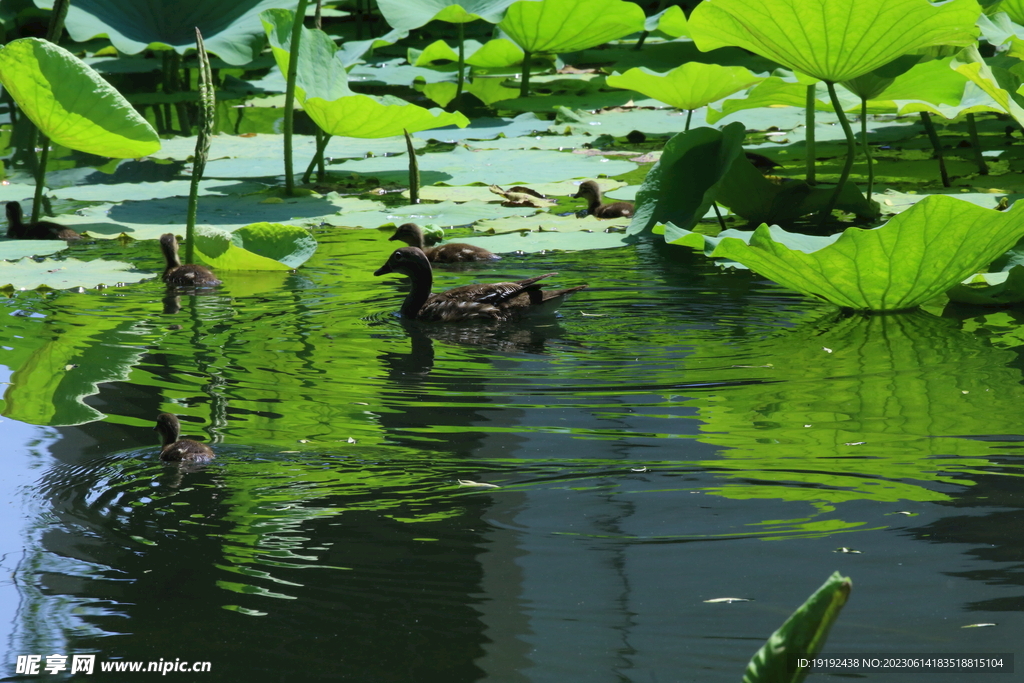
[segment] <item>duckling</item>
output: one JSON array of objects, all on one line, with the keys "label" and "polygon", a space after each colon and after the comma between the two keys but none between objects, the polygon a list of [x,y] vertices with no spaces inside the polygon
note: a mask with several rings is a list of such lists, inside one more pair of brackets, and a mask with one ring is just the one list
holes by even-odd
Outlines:
[{"label": "duckling", "polygon": [[16,201],[11,201],[6,203],[6,212],[8,223],[7,237],[18,239],[34,239],[38,240],[49,239],[76,240],[81,239],[80,235],[75,231],[50,221],[39,221],[27,224],[23,222],[22,206]]},{"label": "duckling", "polygon": [[154,430],[160,433],[162,439],[161,460],[172,462],[206,462],[215,458],[215,453],[205,444],[190,439],[179,439],[180,431],[180,424],[178,419],[175,415],[168,413],[162,413],[158,415]]},{"label": "duckling", "polygon": [[178,255],[178,244],[175,236],[171,232],[161,235],[160,244],[166,263],[166,267],[162,276],[163,281],[172,286],[192,287],[213,286],[221,283],[210,269],[199,265],[182,265]]},{"label": "duckling", "polygon": [[516,282],[507,282],[467,285],[436,294],[431,293],[432,271],[430,263],[423,251],[416,247],[406,247],[395,250],[384,265],[375,272],[375,276],[394,273],[406,274],[411,280],[411,289],[401,308],[402,315],[411,319],[448,322],[476,319],[507,320],[529,312],[553,312],[567,296],[586,287],[586,285],[550,292],[542,291],[539,281],[557,274],[550,273]]},{"label": "duckling", "polygon": [[480,247],[463,243],[450,243],[434,247],[427,247],[422,229],[417,224],[407,223],[398,227],[389,241],[398,240],[404,242],[412,247],[416,247],[423,251],[429,261],[437,263],[451,263],[494,260],[498,260],[502,257]]},{"label": "duckling", "polygon": [[573,198],[583,198],[588,200],[587,214],[600,218],[616,218],[633,216],[635,211],[633,204],[628,202],[617,202],[606,204],[602,204],[602,194],[598,185],[595,181],[589,180],[582,183]]}]

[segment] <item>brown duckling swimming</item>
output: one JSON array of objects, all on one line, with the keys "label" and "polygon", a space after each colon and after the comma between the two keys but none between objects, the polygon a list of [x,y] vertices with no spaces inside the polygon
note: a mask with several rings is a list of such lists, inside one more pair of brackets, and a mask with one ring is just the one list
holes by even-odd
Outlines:
[{"label": "brown duckling swimming", "polygon": [[205,444],[190,439],[179,439],[180,431],[180,424],[178,419],[175,415],[168,413],[162,413],[158,416],[154,430],[160,433],[162,441],[162,447],[160,455],[162,460],[172,462],[206,462],[215,458],[214,452]]},{"label": "brown duckling swimming", "polygon": [[175,235],[171,233],[166,233],[160,237],[160,244],[166,263],[165,269],[161,279],[169,285],[187,287],[215,286],[222,283],[211,270],[203,266],[190,264],[182,266],[178,254],[178,245]]},{"label": "brown duckling swimming", "polygon": [[412,247],[416,247],[423,251],[429,261],[437,263],[453,263],[479,261],[497,260],[502,257],[480,247],[463,243],[450,243],[434,247],[426,247],[425,238],[421,227],[413,223],[407,223],[398,227],[389,241],[398,240],[404,242]]},{"label": "brown duckling swimming", "polygon": [[635,214],[634,204],[627,202],[602,203],[602,194],[598,185],[595,181],[589,180],[582,183],[573,198],[585,198],[588,202],[587,214],[600,218],[610,218],[631,217]]},{"label": "brown duckling swimming", "polygon": [[6,214],[8,222],[7,238],[43,240],[47,239],[78,240],[82,237],[75,231],[50,221],[39,221],[25,224],[23,220],[22,206],[16,201],[11,201],[6,203]]},{"label": "brown duckling swimming", "polygon": [[401,308],[402,315],[411,319],[448,322],[476,319],[507,320],[524,314],[538,312],[553,312],[567,296],[586,287],[586,285],[555,291],[542,291],[539,281],[558,273],[550,273],[516,282],[507,282],[467,285],[436,294],[431,293],[432,271],[430,263],[425,254],[417,247],[405,247],[394,251],[384,266],[375,271],[376,276],[392,273],[406,274],[411,280],[411,289]]}]

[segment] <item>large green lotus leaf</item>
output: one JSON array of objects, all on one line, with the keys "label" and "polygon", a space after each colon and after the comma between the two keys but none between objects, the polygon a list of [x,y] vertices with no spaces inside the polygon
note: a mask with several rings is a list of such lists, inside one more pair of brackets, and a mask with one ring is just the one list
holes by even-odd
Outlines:
[{"label": "large green lotus leaf", "polygon": [[[503,197],[494,193],[487,186],[442,186],[428,185],[420,188],[420,198],[431,201],[443,201],[466,202],[472,200],[495,203],[504,201]],[[579,189],[579,182],[565,181],[545,183],[529,183],[528,187],[542,195],[549,197],[554,196],[567,197],[576,193]],[[611,191],[623,188],[625,184],[621,181],[608,179],[600,179],[599,185],[606,197],[633,200],[633,195],[626,197],[616,197]],[[408,191],[402,193],[403,197],[408,197]]]},{"label": "large green lotus leaf", "polygon": [[482,233],[498,235],[502,234],[534,232],[556,232],[623,233],[629,222],[629,218],[617,219],[599,219],[592,216],[578,218],[574,215],[565,216],[549,213],[541,213],[530,216],[514,216],[506,218],[486,219],[474,224],[474,230]]},{"label": "large green lotus leaf", "polygon": [[[729,98],[722,101],[717,110],[709,106],[706,112],[706,120],[708,124],[713,124],[733,113],[744,110],[781,106],[805,108],[807,88],[810,84],[776,76],[770,76],[751,88],[744,97]],[[815,98],[814,103],[816,111],[832,112],[833,110],[825,84],[817,80],[815,87]],[[842,89],[837,91],[844,109],[860,105],[860,101]]]},{"label": "large green lotus leaf", "polygon": [[609,86],[636,91],[677,108],[690,110],[710,104],[738,91],[751,86],[764,79],[741,67],[725,67],[714,64],[706,64],[691,62],[680,66],[665,74],[659,74],[644,68],[633,68],[620,75],[614,74],[608,77],[606,82]]},{"label": "large green lotus leaf", "polygon": [[[164,0],[73,0],[64,24],[72,39],[80,43],[105,34],[118,51],[133,55],[150,48],[168,47],[182,54],[195,48],[195,32],[197,28],[202,32],[206,49],[233,66],[247,64],[258,56],[263,46],[262,34],[255,16],[265,9],[273,7],[296,8],[297,0],[233,0],[229,2],[211,2],[207,0],[177,0],[171,3]],[[37,6],[52,9],[53,0],[35,0]]]},{"label": "large green lotus leaf", "polygon": [[[959,107],[965,94],[965,88],[969,82],[966,77],[951,68],[952,57],[930,61],[918,64],[904,73],[898,76],[880,93],[869,99],[868,106],[869,112],[876,113],[899,111],[905,106],[910,110],[915,105],[931,106],[927,109],[918,110],[938,110],[940,106],[947,112]],[[848,109],[859,111],[859,105]]]},{"label": "large green lotus leaf", "polygon": [[[711,257],[718,245],[725,239],[738,239],[748,244],[756,232],[731,229],[724,230],[716,236],[712,236],[681,229],[670,223],[665,226],[666,242],[704,251],[705,256]],[[776,225],[766,226],[769,233],[774,241],[790,249],[810,253],[820,250],[836,242],[841,235],[818,236],[795,232],[789,232]]]},{"label": "large green lotus leaf", "polygon": [[997,7],[1000,12],[1004,12],[1008,15],[1010,19],[1018,24],[1024,24],[1024,0],[1003,0],[998,3]]},{"label": "large green lotus leaf", "polygon": [[[348,88],[346,67],[336,57],[337,51],[332,39],[322,31],[303,28],[297,68],[296,97],[312,120],[325,132],[331,135],[364,138],[382,138],[451,125],[466,126],[470,121],[460,112],[449,113],[439,109],[428,110],[392,96],[375,97],[355,94]],[[294,19],[294,12],[274,9],[265,11],[260,15],[278,66],[284,74],[288,72],[291,29]]]},{"label": "large green lotus leaf", "polygon": [[688,20],[693,41],[703,52],[728,45],[742,47],[791,68],[820,79],[833,82],[850,80],[884,65],[905,54],[934,45],[973,45],[976,41],[977,30],[974,25],[981,11],[976,0],[954,0],[937,6],[924,0],[712,0],[698,4]]},{"label": "large green lotus leaf", "polygon": [[711,255],[735,260],[787,287],[852,309],[872,311],[892,311],[913,308],[933,297],[942,294],[1002,254],[1024,235],[1024,201],[1005,212],[992,211],[948,196],[933,195],[893,218],[880,228],[869,230],[850,228],[832,245],[810,254],[792,250],[774,241],[764,225],[756,230],[748,245],[737,239],[724,239]]},{"label": "large green lotus leaf", "polygon": [[155,131],[115,89],[94,71],[69,52],[47,41],[31,38],[15,40],[0,49],[0,81],[28,117],[55,143],[73,149],[97,155],[118,158],[138,158],[159,150],[160,142]]},{"label": "large green lotus leaf", "polygon": [[1021,86],[1020,80],[1013,74],[1003,69],[991,67],[981,56],[975,45],[960,52],[951,62],[952,68],[972,81],[995,101],[1000,108],[1014,118],[1019,125],[1024,126],[1024,108],[1018,100],[1016,93]]},{"label": "large green lotus leaf", "polygon": [[590,48],[624,36],[644,30],[645,16],[643,10],[636,4],[622,0],[521,0],[508,7],[506,14],[499,27],[523,49],[532,53],[566,53]]},{"label": "large green lotus leaf", "polygon": [[[991,16],[982,15],[978,20],[977,24],[983,39],[990,44],[997,47],[1014,39],[1024,38],[1024,27],[1016,23],[1004,10]],[[999,9],[1003,9],[1000,4]]]},{"label": "large green lotus leaf", "polygon": [[[482,150],[472,151],[463,147],[457,147],[449,152],[424,154],[419,157],[420,172],[424,184],[444,183],[450,185],[465,185],[480,183],[504,186],[520,183],[555,182],[575,178],[592,178],[600,175],[617,176],[636,169],[636,164],[626,161],[543,150],[514,150],[510,151]],[[375,176],[381,180],[408,181],[408,162],[404,155],[387,158],[373,158],[346,162],[335,168],[340,171]]]},{"label": "large green lotus leaf", "polygon": [[[382,203],[350,197],[343,197],[332,193],[324,196],[299,196],[286,199],[260,194],[240,196],[208,197],[198,204],[197,223],[214,227],[231,232],[251,224],[265,221],[303,226],[320,224],[350,211],[383,209]],[[130,201],[117,204],[106,203],[80,209],[75,215],[61,216],[61,222],[79,231],[88,231],[91,237],[110,238],[125,234],[135,239],[158,239],[165,232],[183,233],[187,210],[187,198],[174,197],[141,201]]]},{"label": "large green lotus leaf", "polygon": [[491,69],[508,67],[521,63],[524,54],[521,48],[505,38],[494,38],[466,57],[466,64],[483,69]]},{"label": "large green lotus leaf", "polygon": [[262,222],[248,225],[231,232],[205,226],[197,226],[195,247],[199,257],[203,262],[220,271],[290,270],[298,267],[312,256],[317,247],[317,242],[306,229],[295,226]]},{"label": "large green lotus leaf", "polygon": [[[209,156],[210,162],[227,157],[242,157],[250,159],[257,157],[273,158],[280,164],[283,152],[283,135],[277,134],[229,135],[213,135]],[[362,158],[368,156],[378,156],[406,152],[407,148],[403,135],[390,138],[376,139],[372,141],[355,138],[332,137],[324,151],[327,158]],[[149,156],[164,159],[189,160],[195,154],[196,136],[163,139],[161,150]],[[317,139],[312,135],[292,135],[292,148],[296,166],[308,164],[315,153]],[[420,149],[426,146],[426,141],[414,138],[414,149]],[[280,174],[279,167],[272,175]],[[243,177],[253,177],[246,173]]]},{"label": "large green lotus leaf", "polygon": [[821,587],[801,605],[752,657],[744,674],[743,683],[799,683],[806,678],[809,668],[794,668],[792,657],[795,652],[812,658],[819,653],[824,646],[829,632],[847,601],[852,589],[852,581],[837,572],[833,573]]},{"label": "large green lotus leaf", "polygon": [[[868,103],[869,113],[890,113],[894,110],[901,115],[916,113],[924,111],[938,115],[951,120],[965,114],[1003,111],[996,101],[974,82],[966,81],[959,102],[953,105],[937,104],[925,100],[917,99],[874,100]],[[956,77],[962,75],[951,70]],[[936,84],[936,88],[942,87]],[[883,93],[883,97],[888,96]]]},{"label": "large green lotus leaf", "polygon": [[16,260],[32,256],[42,256],[52,254],[67,249],[67,243],[61,240],[32,240],[10,239],[0,239],[0,260]]},{"label": "large green lotus leaf", "polygon": [[946,294],[951,301],[975,305],[990,306],[1004,306],[1024,302],[1024,265],[1016,265],[1008,271],[997,273],[983,273],[953,287]]},{"label": "large green lotus leaf", "polygon": [[477,77],[473,79],[465,85],[465,91],[480,99],[484,104],[489,106],[496,102],[501,101],[510,100],[518,97],[519,91],[515,88],[511,88],[504,85],[506,79],[500,78]]},{"label": "large green lotus leaf", "polygon": [[430,223],[446,227],[468,225],[483,219],[534,214],[538,210],[528,207],[503,207],[477,201],[458,203],[446,201],[436,204],[409,205],[376,211],[344,212],[339,216],[329,217],[325,222],[331,225],[352,227],[375,228],[388,225],[398,225],[408,222],[423,224]]},{"label": "large green lotus leaf", "polygon": [[689,30],[684,12],[678,5],[673,5],[665,10],[656,14],[646,18],[645,23],[645,31],[652,32],[657,30],[675,38],[686,36],[689,37]]},{"label": "large green lotus leaf", "polygon": [[393,28],[401,30],[412,30],[435,20],[453,23],[466,23],[480,19],[497,24],[502,18],[506,9],[514,0],[378,0],[378,6],[385,19]]},{"label": "large green lotus leaf", "polygon": [[86,261],[70,258],[60,261],[49,259],[37,261],[27,257],[16,262],[0,261],[0,289],[28,290],[44,287],[56,290],[74,288],[92,288],[100,285],[113,286],[123,283],[132,283],[154,277],[153,273],[135,271],[133,264],[99,259]]},{"label": "large green lotus leaf", "polygon": [[732,123],[720,131],[703,127],[677,134],[666,143],[662,156],[649,172],[636,196],[636,211],[628,230],[631,235],[647,233],[658,223],[672,222],[681,228],[690,229],[711,207],[717,186],[735,159],[741,155],[745,128],[741,123]]},{"label": "large green lotus leaf", "polygon": [[[175,197],[188,197],[191,185],[191,180],[173,180],[168,181],[79,185],[57,189],[51,192],[52,196],[59,199],[71,199],[85,201],[115,202]],[[257,182],[210,179],[204,179],[199,182],[199,196],[222,196],[234,194],[248,194],[265,190],[267,186]]]},{"label": "large green lotus leaf", "polygon": [[572,231],[568,232],[554,231],[515,232],[485,237],[458,238],[459,242],[471,244],[482,247],[496,253],[540,253],[553,250],[570,251],[615,248],[627,245],[623,234],[619,233]]}]

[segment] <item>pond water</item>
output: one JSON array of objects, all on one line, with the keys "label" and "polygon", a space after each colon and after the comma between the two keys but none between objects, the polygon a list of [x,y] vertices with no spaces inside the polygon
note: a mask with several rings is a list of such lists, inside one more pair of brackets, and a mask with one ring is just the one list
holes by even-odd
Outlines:
[{"label": "pond water", "polygon": [[[395,314],[406,289],[401,277],[372,277],[394,246],[382,231],[322,231],[319,253],[295,274],[229,274],[215,293],[169,300],[158,282],[86,292],[21,293],[0,303],[6,451],[0,616],[7,627],[9,675],[17,655],[94,654],[101,661],[209,661],[210,673],[172,675],[180,681],[736,681],[761,643],[836,569],[855,585],[825,649],[835,653],[1012,653],[1024,631],[1024,497],[1021,484],[1022,362],[1012,314],[969,317],[935,312],[852,318],[746,273],[725,273],[685,249],[644,244],[613,250],[511,257],[482,268],[437,271],[435,288],[557,271],[552,287],[590,283],[553,318],[488,326],[404,325]],[[194,470],[161,464],[152,426],[161,410],[181,415],[185,433],[215,442],[217,461]],[[76,246],[155,270],[160,261],[153,241]],[[905,673],[871,675],[873,681],[905,680]],[[975,680],[970,674],[945,674],[942,681]]]}]

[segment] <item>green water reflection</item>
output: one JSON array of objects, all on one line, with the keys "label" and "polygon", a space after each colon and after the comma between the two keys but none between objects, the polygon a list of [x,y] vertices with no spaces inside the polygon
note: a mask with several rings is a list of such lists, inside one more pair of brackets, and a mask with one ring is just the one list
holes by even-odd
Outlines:
[{"label": "green water reflection", "polygon": [[[960,321],[927,313],[851,318],[743,274],[720,274],[707,264],[647,246],[567,255],[513,256],[480,270],[439,271],[437,287],[558,270],[558,284],[591,283],[554,319],[504,325],[416,326],[395,318],[406,285],[370,275],[393,247],[376,231],[325,233],[319,253],[298,274],[232,278],[215,294],[183,298],[167,312],[159,282],[85,293],[20,294],[4,302],[2,362],[11,372],[1,412],[7,419],[60,428],[36,483],[24,491],[32,509],[18,583],[23,608],[14,634],[19,652],[76,650],[132,659],[180,657],[218,662],[213,679],[540,680],[572,670],[567,680],[604,680],[613,669],[624,680],[667,680],[674,667],[700,666],[710,680],[735,680],[760,639],[782,622],[780,611],[695,614],[693,604],[751,587],[750,553],[778,553],[762,567],[799,597],[809,593],[831,569],[873,571],[831,549],[862,544],[917,523],[909,515],[973,499],[1021,475],[1020,463],[986,438],[1018,432],[1022,390],[1018,347],[1006,342],[1008,321]],[[151,428],[157,412],[179,413],[187,432],[217,442],[218,460],[194,471],[161,465]],[[689,583],[705,586],[684,605],[652,596],[621,611],[604,591],[639,596],[641,583],[676,597],[681,565]],[[649,630],[681,640],[630,649],[609,643],[612,634]],[[103,245],[116,256],[126,250],[141,266],[156,268],[156,256],[129,246]],[[593,557],[611,573],[591,583]],[[873,630],[865,642],[876,646],[890,636]],[[495,484],[498,489],[461,485],[459,480]],[[549,653],[560,643],[577,655]]]}]

